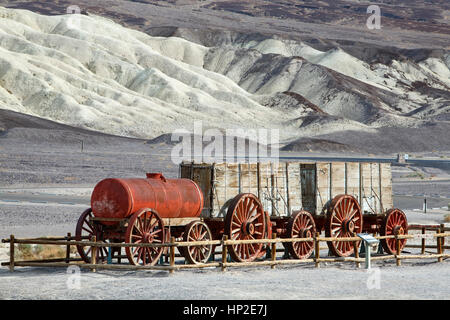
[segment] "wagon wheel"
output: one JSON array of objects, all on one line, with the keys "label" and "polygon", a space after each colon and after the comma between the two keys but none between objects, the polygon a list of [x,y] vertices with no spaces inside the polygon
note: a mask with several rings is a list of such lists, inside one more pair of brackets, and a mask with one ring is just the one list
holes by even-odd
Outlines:
[{"label": "wagon wheel", "polygon": [[[271,222],[269,213],[266,210],[265,213],[265,221],[266,229],[265,238],[270,239],[272,239],[273,230],[272,229],[272,222]],[[270,244],[266,244],[268,245],[263,246],[263,248],[258,256],[258,258],[262,258],[265,254],[266,256],[267,249],[271,248],[270,247]]]},{"label": "wagon wheel", "polygon": [[[309,212],[303,210],[294,213],[289,220],[287,227],[287,231],[286,238],[309,238],[314,236],[316,232],[316,228],[314,220],[312,216]],[[286,243],[286,247],[291,255],[294,259],[307,259],[312,253],[314,249],[314,241],[310,241],[306,242],[290,242]]]},{"label": "wagon wheel", "polygon": [[[265,234],[264,238],[268,239],[272,239],[272,232],[273,234],[272,228],[272,224],[271,222],[269,213],[266,211],[264,211],[265,219],[265,223],[266,227]],[[260,252],[257,257],[258,258],[262,258],[267,254],[267,250],[271,250],[270,244],[264,244]]]},{"label": "wagon wheel", "polygon": [[[91,207],[83,212],[78,220],[75,233],[77,241],[82,241],[84,236],[88,236],[90,241],[91,237],[96,236],[96,241],[103,241],[103,234],[101,228],[98,224],[95,224],[91,221],[88,220],[94,216]],[[77,245],[77,250],[81,258],[87,263],[91,263],[91,251],[92,247],[88,246]],[[102,263],[107,260],[108,254],[108,247],[97,247],[96,259],[98,263]]]},{"label": "wagon wheel", "polygon": [[[265,216],[263,208],[259,200],[255,195],[248,193],[243,193],[236,196],[233,200],[228,210],[225,220],[225,234],[232,240],[241,240],[264,239],[266,230],[265,223]],[[259,255],[264,244],[260,243],[261,244],[240,244],[230,245],[229,248],[230,255],[234,261],[241,262],[249,262],[255,260]]]},{"label": "wagon wheel", "polygon": [[[163,221],[158,213],[154,210],[146,208],[148,209],[142,209],[131,216],[125,235],[125,241],[128,243],[149,243],[162,244],[164,241],[164,235],[165,233]],[[163,247],[126,247],[125,252],[131,265],[155,265],[163,252]]]},{"label": "wagon wheel", "polygon": [[[387,211],[382,223],[380,233],[381,236],[397,235],[404,235],[408,233],[408,225],[406,216],[402,210],[398,209],[391,209]],[[381,243],[384,251],[390,254],[396,254],[396,239],[381,239]],[[407,239],[400,239],[400,248],[401,250],[405,247]]]},{"label": "wagon wheel", "polygon": [[[179,247],[182,254],[190,264],[199,264],[206,263],[209,259],[212,253],[212,245],[205,245],[201,246],[197,246]],[[183,241],[208,241],[212,240],[212,236],[211,232],[209,228],[204,222],[198,221],[193,221],[186,226],[183,236]]]},{"label": "wagon wheel", "polygon": [[[356,199],[350,195],[337,195],[331,202],[327,211],[327,220],[325,228],[326,237],[336,237],[340,238],[345,237],[352,237],[354,233],[362,232],[363,220],[363,216],[359,205]],[[353,243],[345,241],[328,241],[327,244],[332,254],[343,257],[350,256],[354,250]]]}]

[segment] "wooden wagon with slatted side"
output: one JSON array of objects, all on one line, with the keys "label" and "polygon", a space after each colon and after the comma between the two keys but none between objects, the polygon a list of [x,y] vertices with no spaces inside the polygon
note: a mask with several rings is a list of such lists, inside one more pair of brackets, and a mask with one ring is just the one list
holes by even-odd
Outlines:
[{"label": "wooden wagon with slatted side", "polygon": [[[310,237],[317,232],[325,231],[326,236],[335,237],[349,237],[362,232],[384,235],[406,234],[408,227],[406,216],[400,209],[393,208],[391,171],[390,163],[336,162],[230,163],[216,163],[212,164],[184,162],[179,167],[180,178],[189,178],[198,184],[204,196],[204,204],[201,216],[203,227],[209,238],[219,239],[225,234],[230,239],[258,239],[271,238],[272,232],[283,238]],[[236,261],[251,261],[264,255],[263,244],[239,244],[228,247],[231,257]],[[313,242],[284,243],[291,257],[298,259],[308,258],[313,252]],[[354,250],[352,242],[327,242],[331,253],[337,256],[350,256]],[[385,251],[392,254],[396,251],[394,239],[382,240],[382,246]],[[401,247],[405,246],[407,240],[401,240]],[[190,240],[203,240],[198,238]]]}]

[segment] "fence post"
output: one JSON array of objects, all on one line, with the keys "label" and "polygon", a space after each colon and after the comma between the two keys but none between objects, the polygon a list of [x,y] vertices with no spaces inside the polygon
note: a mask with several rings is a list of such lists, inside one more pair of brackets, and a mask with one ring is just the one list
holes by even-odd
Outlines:
[{"label": "fence post", "polygon": [[14,272],[14,253],[15,255],[14,249],[15,243],[14,239],[14,235],[10,235],[10,267],[9,265],[10,272]]},{"label": "fence post", "polygon": [[[276,244],[274,241],[271,246],[271,259],[273,262],[276,261]],[[277,234],[275,233],[272,234],[272,239],[276,239]],[[271,269],[273,269],[275,268],[275,264],[272,264],[271,267]]]},{"label": "fence post", "polygon": [[[174,247],[175,241],[175,237],[171,237],[171,239],[170,244],[171,242],[170,251],[170,266],[173,268],[175,264],[175,245]],[[174,273],[174,269],[170,269],[169,273],[171,274]]]},{"label": "fence post", "polygon": [[319,262],[320,254],[320,241],[317,239],[320,237],[320,233],[318,232],[317,231],[314,238],[315,250],[315,266],[316,268],[320,268],[320,260]]},{"label": "fence post", "polygon": [[[438,254],[442,254],[443,253],[442,246],[442,241],[443,237],[438,237],[436,238],[437,240],[437,252]],[[444,258],[440,257],[438,258],[438,262],[442,262]],[[436,232],[438,235],[441,231],[441,228],[439,228]]]},{"label": "fence post", "polygon": [[[359,241],[353,241],[354,253],[356,259],[359,259],[358,242]],[[359,268],[360,268],[360,262],[358,261],[356,261],[356,267]],[[353,235],[353,237],[357,237],[356,232],[354,232]]]},{"label": "fence post", "polygon": [[400,239],[398,239],[398,234],[395,235],[396,243],[396,264],[397,266],[401,266],[401,259],[399,257],[401,253],[401,246]]},{"label": "fence post", "polygon": [[[441,229],[441,233],[445,233],[445,224],[442,224],[440,225]],[[445,237],[442,237],[442,244],[443,250],[444,252],[445,241]]]},{"label": "fence post", "polygon": [[222,271],[226,271],[226,267],[225,265],[227,258],[227,246],[225,245],[225,241],[229,240],[227,239],[229,238],[225,235],[223,235],[222,240],[222,265],[221,267]]},{"label": "fence post", "polygon": [[[422,239],[422,244],[421,242],[422,247],[421,250],[421,254],[425,254],[426,242],[426,240],[424,236]],[[423,236],[426,232],[426,228],[424,227],[422,227],[422,234]]]},{"label": "fence post", "polygon": [[[98,264],[97,263],[97,247],[95,246],[91,246],[91,263],[94,265]],[[91,242],[96,242],[96,236],[92,236],[91,238]],[[92,268],[92,272],[96,272],[96,267]]]},{"label": "fence post", "polygon": [[[69,263],[70,261],[70,247],[69,243],[66,247],[66,263]],[[69,241],[71,240],[71,234],[70,232],[68,233],[67,234],[66,240]]]}]

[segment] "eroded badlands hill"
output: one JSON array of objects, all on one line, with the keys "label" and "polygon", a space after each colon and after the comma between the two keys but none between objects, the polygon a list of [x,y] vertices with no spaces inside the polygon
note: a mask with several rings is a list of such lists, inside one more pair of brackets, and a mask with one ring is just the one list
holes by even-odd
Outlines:
[{"label": "eroded badlands hill", "polygon": [[[279,128],[282,141],[291,142],[303,137],[326,135],[328,140],[349,137],[342,132],[363,132],[365,136],[383,134],[383,127],[428,129],[430,124],[447,127],[450,107],[450,56],[447,50],[431,51],[405,50],[394,55],[372,54],[352,50],[345,46],[316,45],[275,36],[166,28],[153,29],[151,35],[127,28],[103,17],[82,15],[43,16],[29,11],[0,8],[0,108],[11,110],[74,126],[112,134],[134,137],[153,138],[180,128],[192,129],[193,121],[202,120],[204,128]],[[396,131],[390,131],[394,140]]]}]

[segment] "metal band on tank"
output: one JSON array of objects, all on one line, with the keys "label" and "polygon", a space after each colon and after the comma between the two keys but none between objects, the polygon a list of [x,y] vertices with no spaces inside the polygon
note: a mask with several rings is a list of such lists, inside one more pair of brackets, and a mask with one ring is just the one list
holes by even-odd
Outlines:
[{"label": "metal band on tank", "polygon": [[[156,193],[155,189],[151,182],[150,183],[151,178],[145,178],[145,184],[146,182],[152,192],[154,196],[153,197],[154,202],[151,209],[158,210],[156,207],[157,206]],[[156,180],[155,178],[154,180]]]},{"label": "metal band on tank", "polygon": [[184,179],[182,180],[187,180],[193,184],[194,184],[199,194],[201,199],[200,204],[199,210],[197,211],[197,215],[195,216],[200,216],[204,205],[204,200],[203,193],[199,187],[197,183],[196,183],[192,180],[188,179]]},{"label": "metal band on tank", "polygon": [[125,216],[126,217],[127,217],[132,213],[134,206],[134,200],[132,195],[131,190],[128,184],[122,179],[117,178],[116,180],[123,186],[128,193],[129,205],[129,207],[128,211]]}]

